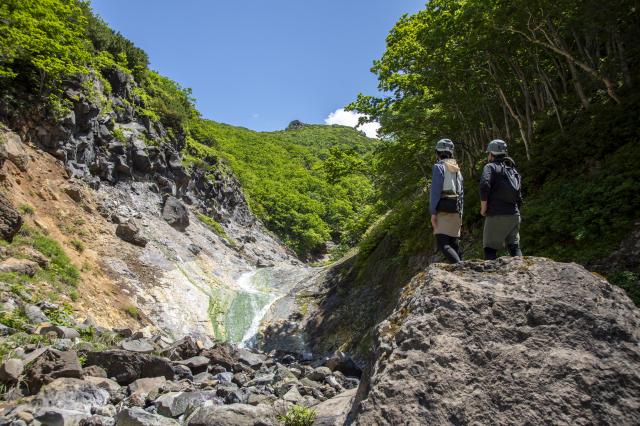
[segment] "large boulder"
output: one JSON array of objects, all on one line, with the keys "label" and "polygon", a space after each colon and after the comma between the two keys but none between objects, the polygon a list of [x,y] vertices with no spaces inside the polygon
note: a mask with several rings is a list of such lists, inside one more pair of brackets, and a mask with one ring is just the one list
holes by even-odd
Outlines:
[{"label": "large boulder", "polygon": [[169,380],[174,379],[175,373],[170,360],[152,355],[131,352],[123,350],[114,349],[100,352],[88,352],[86,362],[87,366],[95,365],[104,369],[107,373],[108,377],[113,378],[121,385],[127,385],[139,378],[152,377],[163,377]]},{"label": "large boulder", "polygon": [[23,223],[23,220],[20,214],[14,206],[4,194],[0,191],[0,238],[10,242],[20,229]]},{"label": "large boulder", "polygon": [[0,263],[0,273],[14,273],[26,275],[32,277],[38,272],[39,266],[36,262],[26,259],[8,258],[1,262]]},{"label": "large boulder", "polygon": [[140,234],[138,227],[132,222],[119,223],[116,229],[116,235],[123,240],[130,243],[141,247],[145,247],[148,243],[148,240]]},{"label": "large boulder", "polygon": [[50,383],[59,378],[72,378],[81,379],[83,376],[83,371],[77,356],[76,352],[72,351],[63,352],[52,349],[47,349],[39,356],[31,362],[27,363],[24,374],[24,381],[31,393],[37,393],[43,385]]},{"label": "large boulder", "polygon": [[424,273],[417,275],[405,289],[393,314],[378,326],[375,361],[360,387],[355,423],[360,425],[389,424],[639,424],[640,414],[640,313],[623,291],[578,265],[557,263],[542,258],[503,258],[492,262],[465,262],[459,265],[433,265]]},{"label": "large boulder", "polygon": [[88,382],[74,378],[59,378],[43,387],[32,401],[31,404],[40,411],[45,412],[52,408],[59,409],[69,410],[82,413],[89,415],[94,408],[103,406],[108,404],[110,396],[107,390]]},{"label": "large boulder", "polygon": [[273,426],[278,424],[274,411],[271,407],[264,405],[260,405],[254,406],[245,404],[216,405],[211,402],[206,402],[190,416],[185,423],[191,426]]},{"label": "large boulder", "polygon": [[0,133],[0,161],[7,159],[13,163],[17,168],[23,172],[26,172],[29,160],[29,156],[25,149],[21,139],[18,135],[12,132]]},{"label": "large boulder", "polygon": [[189,217],[188,212],[183,203],[173,196],[167,196],[162,209],[162,218],[173,227],[179,230],[184,231],[189,224]]},{"label": "large boulder", "polygon": [[175,420],[156,414],[149,413],[138,407],[134,407],[120,411],[117,416],[116,421],[116,426],[179,426],[180,424]]}]

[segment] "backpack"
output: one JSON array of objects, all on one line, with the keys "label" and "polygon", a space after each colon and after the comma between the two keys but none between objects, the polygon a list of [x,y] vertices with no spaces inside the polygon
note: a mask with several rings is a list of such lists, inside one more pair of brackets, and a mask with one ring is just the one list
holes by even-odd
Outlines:
[{"label": "backpack", "polygon": [[521,182],[521,178],[517,170],[515,169],[514,164],[510,159],[506,159],[506,161],[500,164],[500,168],[496,167],[497,178],[499,178],[500,183],[499,188],[496,192],[496,198],[504,202],[516,204],[520,201]]},{"label": "backpack", "polygon": [[460,213],[461,209],[461,204],[460,195],[462,187],[462,176],[460,172],[451,172],[445,165],[444,170],[444,181],[440,200],[437,206],[437,211],[449,213]]}]

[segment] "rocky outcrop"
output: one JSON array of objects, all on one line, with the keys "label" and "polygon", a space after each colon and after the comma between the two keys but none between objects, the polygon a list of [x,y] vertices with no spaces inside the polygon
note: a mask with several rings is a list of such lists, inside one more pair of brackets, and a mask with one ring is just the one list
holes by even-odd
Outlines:
[{"label": "rocky outcrop", "polygon": [[15,236],[22,226],[23,220],[20,214],[6,196],[0,191],[0,238],[10,242],[14,236]]},{"label": "rocky outcrop", "polygon": [[640,416],[640,314],[622,290],[575,264],[562,264],[539,258],[503,258],[493,262],[466,262],[458,266],[434,265],[414,278],[405,289],[393,314],[378,326],[375,360],[360,389],[354,417],[358,425],[384,424],[638,424]]}]

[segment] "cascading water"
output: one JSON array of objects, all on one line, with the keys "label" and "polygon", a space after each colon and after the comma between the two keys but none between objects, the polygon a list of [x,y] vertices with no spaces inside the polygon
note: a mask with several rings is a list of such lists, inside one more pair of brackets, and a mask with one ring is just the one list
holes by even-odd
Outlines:
[{"label": "cascading water", "polygon": [[236,282],[237,286],[237,292],[225,316],[225,324],[227,340],[242,345],[250,345],[252,339],[258,331],[261,321],[274,301],[280,296],[273,286],[273,275],[270,268],[264,268],[243,273]]}]

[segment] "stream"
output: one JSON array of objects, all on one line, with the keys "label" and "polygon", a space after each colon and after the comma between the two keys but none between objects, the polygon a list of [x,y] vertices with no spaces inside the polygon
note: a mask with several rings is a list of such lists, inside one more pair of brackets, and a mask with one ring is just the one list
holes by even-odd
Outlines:
[{"label": "stream", "polygon": [[228,341],[244,347],[253,347],[256,343],[256,336],[263,321],[276,301],[286,295],[301,281],[311,276],[314,268],[302,267],[269,267],[256,269],[242,273],[236,280],[235,294],[226,312],[224,320],[225,333]]}]

